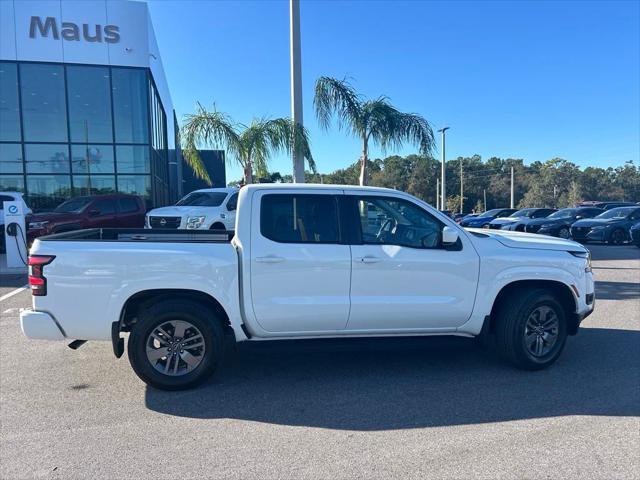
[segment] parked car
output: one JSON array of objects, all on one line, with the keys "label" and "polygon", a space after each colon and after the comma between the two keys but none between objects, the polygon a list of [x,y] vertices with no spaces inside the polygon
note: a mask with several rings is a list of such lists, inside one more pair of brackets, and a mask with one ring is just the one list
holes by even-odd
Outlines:
[{"label": "parked car", "polygon": [[475,215],[477,214],[469,213],[456,213],[452,215],[452,219],[457,223],[459,224],[465,218],[469,218],[477,216]]},{"label": "parked car", "polygon": [[140,228],[144,227],[145,209],[144,201],[139,196],[122,194],[100,195],[76,197],[66,201],[59,205],[51,212],[45,212],[31,215],[26,218],[27,228],[27,239],[29,243],[40,236],[71,231],[80,229],[117,227],[128,228]]},{"label": "parked car", "polygon": [[569,238],[571,225],[578,220],[586,218],[592,218],[604,212],[604,210],[597,208],[586,207],[584,208],[567,208],[559,210],[544,218],[530,220],[525,226],[525,232],[536,233],[564,238]]},{"label": "parked car", "polygon": [[541,218],[545,218],[556,211],[556,209],[546,208],[525,208],[515,212],[507,217],[496,218],[483,227],[485,228],[503,230],[524,231],[526,225],[532,220]]},{"label": "parked car", "polygon": [[[132,368],[142,380],[155,387],[172,390],[188,388],[205,380],[221,362],[226,337],[239,342],[284,339],[448,334],[484,338],[495,333],[495,344],[503,356],[519,368],[533,370],[548,367],[559,357],[568,335],[577,334],[581,321],[594,310],[594,286],[588,250],[576,241],[495,231],[469,232],[423,201],[403,192],[373,187],[281,184],[256,184],[240,189],[236,234],[194,230],[171,231],[99,229],[65,233],[36,240],[30,255],[33,309],[21,311],[21,328],[27,337],[37,339],[110,341],[118,358],[124,352],[123,332],[129,332],[127,348]],[[367,211],[370,207],[385,213],[380,226],[369,224]]]},{"label": "parked car", "polygon": [[21,202],[23,206],[23,211],[25,215],[32,213],[32,211],[27,205],[21,193],[20,192],[4,191],[0,193],[0,252],[4,253],[6,251],[5,238],[4,229],[5,231],[4,210],[4,202],[6,201],[10,202],[15,201]]},{"label": "parked car", "polygon": [[505,208],[496,208],[484,212],[474,217],[465,217],[460,223],[461,226],[471,228],[481,228],[489,224],[493,220],[497,218],[503,217],[507,217],[512,214],[518,211],[517,209]]},{"label": "parked car", "polygon": [[621,244],[630,240],[629,231],[630,227],[640,220],[640,207],[636,206],[629,206],[625,207],[620,207],[608,210],[592,219],[587,219],[579,220],[572,225],[571,232],[572,238],[577,241],[586,242],[594,241],[615,244]]},{"label": "parked car", "polygon": [[616,208],[624,206],[634,206],[638,204],[632,202],[616,201],[585,201],[575,205],[578,207],[592,207],[599,208],[603,210],[609,210],[613,208]]},{"label": "parked car", "polygon": [[631,227],[629,233],[632,243],[634,243],[639,249],[640,247],[640,222],[638,222]]},{"label": "parked car", "polygon": [[235,230],[235,217],[238,195],[238,188],[214,188],[197,190],[186,195],[173,206],[158,208],[148,212],[145,224],[147,228],[178,229],[223,230]]}]

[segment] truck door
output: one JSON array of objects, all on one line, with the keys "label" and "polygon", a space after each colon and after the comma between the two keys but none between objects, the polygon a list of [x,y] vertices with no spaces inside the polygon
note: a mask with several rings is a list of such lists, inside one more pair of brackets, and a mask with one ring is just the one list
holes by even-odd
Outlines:
[{"label": "truck door", "polygon": [[351,265],[350,246],[341,243],[338,215],[338,196],[343,195],[341,190],[324,190],[318,194],[304,194],[271,191],[257,192],[253,197],[252,212],[260,212],[253,215],[251,229],[251,296],[254,315],[259,325],[268,332],[325,332],[343,329],[348,321]]},{"label": "truck door", "polygon": [[392,196],[368,196],[346,195],[353,199],[352,208],[360,234],[359,244],[352,245],[353,266],[351,288],[351,308],[347,330],[405,329],[409,330],[432,329],[451,329],[465,323],[472,313],[478,280],[479,264],[478,254],[461,232],[459,249],[447,250],[441,245],[441,231],[445,224],[421,206],[408,200]]}]

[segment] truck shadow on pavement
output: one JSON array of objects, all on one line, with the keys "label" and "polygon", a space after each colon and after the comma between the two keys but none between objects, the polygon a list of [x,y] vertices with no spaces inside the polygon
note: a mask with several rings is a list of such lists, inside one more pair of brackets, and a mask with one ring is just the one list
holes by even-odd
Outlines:
[{"label": "truck shadow on pavement", "polygon": [[163,392],[150,388],[146,389],[146,404],[149,409],[169,415],[197,418],[231,418],[275,424],[362,431],[371,431],[471,424],[574,415],[640,416],[640,332],[629,330],[583,328],[577,337],[570,337],[563,354],[555,365],[545,371],[527,372],[513,369],[492,355],[479,349],[468,339],[449,337],[378,339],[350,339],[241,343],[235,352],[231,352],[217,374],[206,384],[194,390],[182,392]]}]

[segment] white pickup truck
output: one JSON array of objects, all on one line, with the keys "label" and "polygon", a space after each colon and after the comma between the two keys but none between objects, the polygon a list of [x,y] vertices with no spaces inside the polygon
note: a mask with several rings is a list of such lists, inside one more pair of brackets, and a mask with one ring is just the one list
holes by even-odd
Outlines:
[{"label": "white pickup truck", "polygon": [[37,239],[30,252],[30,280],[34,307],[20,313],[23,333],[31,339],[74,340],[71,347],[87,340],[111,341],[117,358],[124,353],[124,335],[128,331],[128,355],[134,371],[148,384],[161,389],[182,389],[194,386],[209,376],[222,359],[224,335],[232,335],[236,341],[340,337],[442,335],[489,338],[505,358],[522,369],[541,369],[553,363],[561,353],[568,335],[576,334],[581,321],[594,309],[594,287],[588,251],[580,244],[562,239],[523,233],[465,229],[424,202],[405,193],[378,188],[312,185],[251,185],[240,190],[235,232],[97,229],[58,234]]}]

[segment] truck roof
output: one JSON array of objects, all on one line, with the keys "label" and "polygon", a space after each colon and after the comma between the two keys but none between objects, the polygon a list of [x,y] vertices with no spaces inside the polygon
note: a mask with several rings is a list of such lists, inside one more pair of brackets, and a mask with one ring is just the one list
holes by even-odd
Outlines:
[{"label": "truck roof", "polygon": [[336,190],[334,189],[360,191],[364,190],[372,192],[400,192],[397,190],[381,187],[362,186],[352,185],[326,184],[314,184],[292,183],[266,183],[264,184],[254,184],[246,185],[243,189],[257,190],[288,189],[298,189],[307,190],[311,189],[316,190]]}]

